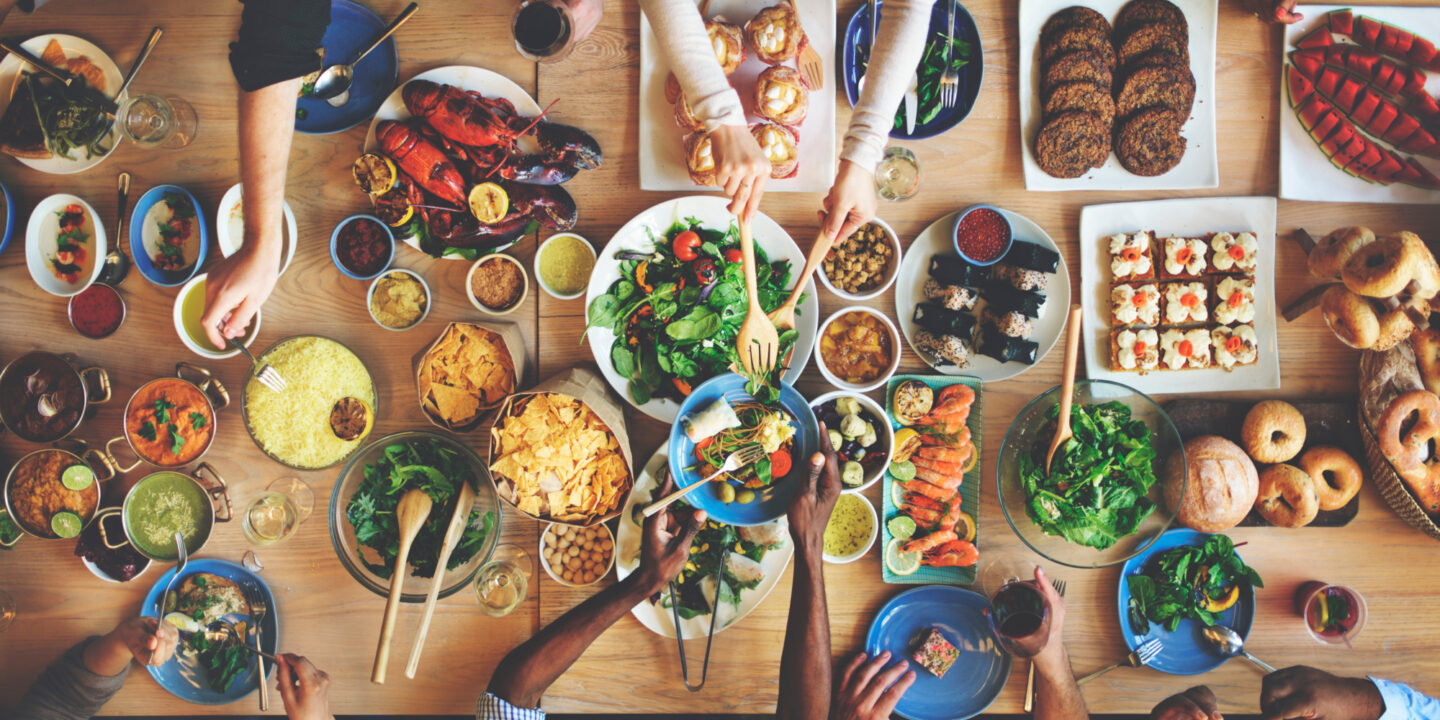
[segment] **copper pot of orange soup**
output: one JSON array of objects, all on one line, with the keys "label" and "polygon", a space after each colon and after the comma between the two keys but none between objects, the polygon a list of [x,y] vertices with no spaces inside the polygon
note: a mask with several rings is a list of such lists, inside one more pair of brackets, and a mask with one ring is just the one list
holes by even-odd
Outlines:
[{"label": "copper pot of orange soup", "polygon": [[[186,362],[177,363],[175,376],[153,379],[137,389],[127,403],[124,418],[124,434],[107,442],[104,451],[98,453],[110,474],[128,472],[145,463],[162,468],[179,468],[198,460],[208,451],[217,433],[217,412],[229,404],[229,395],[223,384],[207,370]],[[125,442],[136,459],[127,465],[115,456],[115,445]]]}]

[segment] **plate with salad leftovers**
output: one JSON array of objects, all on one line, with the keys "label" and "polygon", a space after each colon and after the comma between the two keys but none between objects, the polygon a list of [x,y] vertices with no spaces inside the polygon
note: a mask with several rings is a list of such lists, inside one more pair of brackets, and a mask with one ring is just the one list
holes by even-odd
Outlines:
[{"label": "plate with salad leftovers", "polygon": [[746,379],[733,373],[715,377],[695,390],[683,404],[669,439],[670,472],[678,488],[704,481],[725,467],[728,456],[759,448],[759,459],[722,474],[686,496],[691,504],[702,509],[719,522],[743,526],[763,524],[785,515],[792,494],[803,478],[807,459],[819,448],[817,420],[807,401],[790,385],[781,385],[778,400],[762,400],[748,392]]},{"label": "plate with salad leftovers", "polygon": [[[694,547],[710,546],[710,551],[697,551],[677,582],[681,633],[685,639],[704,639],[709,632],[711,621],[710,603],[717,589],[716,579],[723,562],[724,586],[720,588],[719,615],[714,632],[719,633],[745,617],[763,602],[783,575],[793,555],[786,519],[782,517],[768,523],[746,527],[735,527],[710,519],[695,538]],[[669,473],[667,448],[661,447],[640,472],[619,524],[616,566],[617,578],[622,580],[638,568],[643,526],[643,509],[656,495],[655,490]],[[664,637],[675,638],[674,605],[677,601],[667,587],[655,596],[634,606],[631,611],[646,628]],[[683,500],[676,503],[676,509],[686,506]]]},{"label": "plate with salad leftovers", "polygon": [[[177,570],[173,568],[158,577],[143,601],[141,616],[159,617],[181,629],[181,641],[175,655],[161,666],[146,666],[155,681],[173,695],[188,702],[205,705],[229,704],[250,695],[262,680],[258,676],[254,654],[226,640],[224,634],[208,630],[213,621],[223,621],[232,624],[246,645],[258,648],[273,655],[276,651],[279,636],[278,609],[274,595],[262,579],[237,563],[211,558],[189,560],[184,573],[166,598],[162,598]],[[267,609],[257,626],[252,614],[256,599],[263,600]],[[273,662],[264,664],[267,675],[274,672]]]},{"label": "plate with salad leftovers", "polygon": [[[908,132],[903,102],[897,110],[889,137],[901,140],[917,140],[937,136],[960,124],[970,113],[980,92],[984,69],[983,50],[978,28],[967,10],[956,1],[953,33],[947,26],[947,4],[938,2],[933,4],[926,44],[916,71],[916,117],[913,130]],[[874,39],[870,37],[870,6],[863,3],[849,19],[843,37],[841,77],[851,107],[858,103],[860,94],[859,81],[864,77]],[[951,43],[949,65],[959,73],[958,103],[946,109],[941,101],[940,82],[946,68],[945,45]],[[884,2],[877,2],[881,21],[884,15]]]},{"label": "plate with salad leftovers", "polygon": [[208,244],[208,228],[198,202],[188,190],[176,185],[160,185],[148,191],[138,199],[129,221],[129,247],[136,266],[147,280],[163,287],[179,286],[189,280],[204,263]]},{"label": "plate with salad leftovers", "polygon": [[1125,563],[1120,579],[1117,598],[1122,636],[1130,651],[1152,638],[1162,639],[1163,649],[1147,667],[1174,675],[1197,675],[1219,668],[1228,658],[1219,654],[1201,634],[1208,625],[1219,625],[1233,629],[1242,639],[1248,637],[1256,612],[1255,589],[1264,587],[1260,574],[1244,563],[1228,535],[1209,535],[1184,528],[1167,531],[1153,546]]},{"label": "plate with salad leftovers", "polygon": [[[69,174],[84,171],[100,163],[113,152],[120,139],[116,117],[106,109],[122,80],[119,68],[103,50],[85,39],[65,34],[42,34],[24,41],[20,46],[55,67],[64,69],[77,77],[68,91],[57,81],[33,70],[15,55],[7,55],[0,63],[0,151],[10,155],[28,167],[49,174]],[[122,105],[128,94],[122,94],[115,102]]]},{"label": "plate with salad leftovers", "polygon": [[[601,252],[591,275],[587,296],[587,336],[593,354],[609,385],[635,408],[663,422],[674,423],[682,402],[700,384],[731,369],[737,358],[735,338],[747,311],[737,224],[723,197],[692,196],[666,201],[643,211],[621,228]],[[759,212],[753,224],[760,300],[767,313],[782,304],[793,286],[793,275],[804,266],[805,254],[776,222]],[[819,321],[819,303],[811,280],[797,309],[796,329],[781,335],[781,357],[789,353],[791,363],[753,385],[751,393],[771,400],[781,381],[795,383],[814,349]]]}]

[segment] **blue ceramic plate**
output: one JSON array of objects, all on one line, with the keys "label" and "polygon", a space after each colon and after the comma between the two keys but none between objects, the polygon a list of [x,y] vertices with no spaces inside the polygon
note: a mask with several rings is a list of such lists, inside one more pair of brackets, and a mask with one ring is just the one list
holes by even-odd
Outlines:
[{"label": "blue ceramic plate", "polygon": [[[687,495],[686,500],[704,510],[713,520],[737,526],[751,526],[765,523],[785,515],[793,491],[804,478],[809,457],[818,449],[818,423],[807,401],[791,385],[781,383],[780,404],[798,424],[792,455],[792,470],[769,487],[757,491],[757,499],[747,504],[722,502],[717,492],[718,482],[714,482]],[[745,389],[746,379],[734,373],[728,373],[708,380],[693,391],[681,406],[677,418],[682,419],[701,411],[723,395],[731,404],[754,399]],[[681,422],[676,422],[672,427],[669,443],[669,467],[679,489],[703,480],[695,471],[694,444],[684,432]]]},{"label": "blue ceramic plate", "polygon": [[[1148,634],[1138,635],[1133,632],[1128,617],[1130,594],[1126,577],[1140,574],[1152,557],[1176,547],[1203,544],[1210,535],[1187,529],[1174,529],[1165,533],[1146,550],[1126,562],[1120,577],[1117,597],[1121,631],[1127,648],[1132,651],[1149,638],[1158,637],[1163,641],[1163,651],[1148,665],[1153,669],[1176,675],[1199,675],[1220,667],[1227,659],[1216,652],[1202,636],[1203,624],[1190,619],[1183,619],[1174,632],[1167,631],[1163,626],[1151,623]],[[1255,589],[1247,584],[1242,589],[1238,603],[1222,614],[1220,624],[1231,628],[1243,638],[1248,637],[1255,615]]]},{"label": "blue ceramic plate", "polygon": [[918,677],[899,702],[895,712],[911,720],[962,720],[979,714],[987,709],[1004,688],[1011,671],[1012,659],[997,645],[982,611],[989,607],[988,601],[976,592],[951,586],[933,585],[911,589],[892,598],[879,612],[870,627],[866,641],[866,653],[872,656],[888,649],[893,659],[907,658],[931,628],[938,628],[946,638],[960,650],[960,656],[942,679],[908,660]]},{"label": "blue ceramic plate", "polygon": [[3,230],[3,235],[0,235],[0,252],[4,251],[8,246],[12,238],[15,226],[15,210],[13,197],[7,186],[0,184],[0,193],[3,197],[4,206],[0,211],[4,213]]},{"label": "blue ceramic plate", "polygon": [[[371,118],[395,87],[398,76],[398,56],[393,35],[356,65],[348,102],[339,107],[333,107],[326,101],[308,97],[298,98],[295,130],[309,134],[327,134],[345,131]],[[333,0],[330,23],[321,43],[325,50],[324,67],[351,62],[356,54],[368,46],[381,34],[388,23],[364,6],[351,0]]]},{"label": "blue ceramic plate", "polygon": [[[960,124],[971,111],[980,92],[983,74],[983,48],[976,24],[966,9],[956,0],[954,37],[970,43],[972,47],[969,62],[960,70],[958,100],[953,108],[942,108],[937,116],[929,122],[917,125],[912,133],[905,133],[903,126],[890,132],[890,138],[902,140],[924,139],[939,135]],[[849,103],[853,107],[859,100],[858,82],[862,74],[859,69],[871,45],[868,4],[862,4],[849,21],[841,38],[840,75]],[[928,39],[946,32],[947,7],[944,1],[934,3]],[[883,4],[877,0],[877,4],[883,19]]]},{"label": "blue ceramic plate", "polygon": [[[135,266],[147,280],[159,286],[170,287],[182,285],[195,275],[206,259],[209,242],[209,234],[204,212],[195,198],[188,190],[176,185],[161,185],[151,189],[139,198],[129,220],[129,250]],[[199,233],[198,251],[193,263],[180,270],[163,270],[156,267],[144,239],[147,232],[152,233],[152,238],[159,238],[155,223],[148,221],[146,216],[156,204],[161,204],[165,193],[177,193],[188,199],[194,210],[195,231]],[[159,212],[167,212],[162,208]]]},{"label": "blue ceramic plate", "polygon": [[[192,703],[207,705],[223,705],[242,699],[257,690],[259,681],[253,662],[232,682],[226,693],[216,693],[209,688],[204,673],[193,658],[182,658],[178,653],[163,665],[146,667],[156,682],[176,697]],[[273,595],[263,580],[237,564],[224,560],[205,558],[190,560],[181,579],[175,583],[178,588],[184,579],[198,573],[208,573],[234,581],[248,596],[264,598],[269,610],[262,621],[261,649],[272,654],[276,652],[278,634],[278,609]],[[147,617],[159,616],[160,599],[175,572],[173,567],[157,579],[145,598],[140,615]],[[254,647],[255,631],[245,616],[231,615],[224,618],[230,621],[247,620],[247,643]],[[273,675],[274,665],[266,661],[266,673]]]}]

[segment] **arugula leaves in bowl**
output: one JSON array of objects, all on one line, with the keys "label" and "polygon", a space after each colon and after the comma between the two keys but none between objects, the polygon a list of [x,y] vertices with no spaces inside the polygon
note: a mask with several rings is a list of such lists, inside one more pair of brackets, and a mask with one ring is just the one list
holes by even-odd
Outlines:
[{"label": "arugula leaves in bowl", "polygon": [[1244,586],[1263,588],[1263,581],[1256,571],[1244,563],[1236,552],[1234,543],[1226,535],[1211,535],[1202,546],[1186,545],[1164,551],[1147,563],[1143,573],[1126,577],[1129,593],[1128,616],[1132,631],[1139,636],[1148,634],[1152,622],[1173,633],[1183,619],[1189,618],[1210,626],[1217,624],[1224,612],[1236,604]]}]

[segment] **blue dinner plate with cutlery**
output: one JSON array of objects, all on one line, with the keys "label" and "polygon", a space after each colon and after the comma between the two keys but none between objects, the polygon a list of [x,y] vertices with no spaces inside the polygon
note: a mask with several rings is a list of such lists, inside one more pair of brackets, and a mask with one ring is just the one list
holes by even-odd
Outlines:
[{"label": "blue dinner plate with cutlery", "polygon": [[[182,285],[191,279],[205,262],[210,238],[204,212],[196,198],[185,188],[175,185],[160,185],[149,190],[138,199],[129,220],[129,250],[135,266],[148,281],[163,287],[173,287]],[[159,219],[173,216],[163,207],[153,217],[150,212],[158,204],[163,204],[167,195],[177,196],[186,201],[193,210],[191,232],[196,233],[192,243],[195,255],[192,262],[179,269],[163,269],[158,267],[152,255],[152,248],[158,248],[161,229],[156,225],[165,225]],[[146,242],[147,234],[151,236],[151,242]]]},{"label": "blue dinner plate with cutlery", "polygon": [[[908,590],[895,596],[877,614],[868,631],[865,652],[871,657],[888,650],[891,654],[890,661],[905,660],[916,673],[916,680],[901,698],[895,711],[909,720],[963,720],[984,712],[1001,693],[1010,675],[1012,658],[998,646],[983,612],[990,606],[985,597],[971,590],[947,585],[929,585]],[[939,678],[909,659],[931,629],[936,629],[961,652],[943,678]]]},{"label": "blue dinner plate with cutlery", "polygon": [[[892,128],[889,137],[899,140],[918,140],[937,136],[959,125],[970,113],[980,92],[984,70],[983,48],[977,26],[968,11],[956,0],[955,5],[954,38],[967,42],[971,47],[968,62],[959,71],[958,101],[953,107],[940,109],[938,114],[928,122],[916,125],[913,132],[907,133],[903,127]],[[863,3],[850,19],[841,38],[840,67],[839,75],[851,107],[859,102],[859,85],[872,44],[868,3]],[[941,0],[933,4],[930,27],[926,42],[947,32],[948,0]],[[884,15],[883,2],[875,1],[882,20]]]},{"label": "blue dinner plate with cutlery", "polygon": [[[342,132],[370,119],[394,89],[398,79],[398,55],[393,34],[356,65],[348,102],[338,107],[331,106],[327,101],[309,97],[300,97],[297,102],[296,131],[309,134],[326,134]],[[352,0],[332,0],[331,20],[321,44],[325,51],[323,67],[354,62],[355,55],[370,46],[389,24],[368,8]]]},{"label": "blue dinner plate with cutlery", "polygon": [[[259,678],[254,655],[247,652],[246,668],[238,674],[223,693],[211,689],[207,681],[207,672],[195,655],[182,655],[179,651],[161,666],[146,666],[149,672],[159,685],[178,698],[193,703],[205,705],[222,705],[241,700],[255,691],[263,680]],[[231,581],[238,585],[250,604],[256,597],[264,601],[268,609],[260,623],[260,649],[271,654],[275,654],[279,635],[278,610],[273,594],[262,579],[238,564],[220,559],[204,558],[190,560],[174,586],[177,590],[186,579],[200,573],[208,573]],[[177,569],[173,567],[157,579],[144,599],[141,615],[145,617],[161,617],[161,599]],[[231,614],[222,618],[233,623],[246,622],[244,642],[251,647],[256,647],[256,628],[249,615]],[[267,674],[275,673],[274,664],[266,660],[265,666]]]},{"label": "blue dinner plate with cutlery", "polygon": [[[1148,563],[1167,550],[1183,546],[1202,546],[1210,535],[1183,528],[1166,531],[1147,549],[1124,563],[1117,594],[1120,625],[1123,639],[1129,651],[1135,651],[1142,643],[1158,637],[1164,645],[1161,651],[1147,666],[1173,675],[1199,675],[1218,668],[1229,659],[1217,652],[1203,636],[1204,624],[1188,618],[1181,619],[1175,631],[1168,631],[1162,625],[1150,623],[1147,633],[1137,634],[1131,626],[1128,613],[1130,597],[1128,577],[1142,573]],[[1242,639],[1247,637],[1253,624],[1255,613],[1255,592],[1253,587],[1244,583],[1236,604],[1221,614],[1218,624],[1233,629]]]}]

